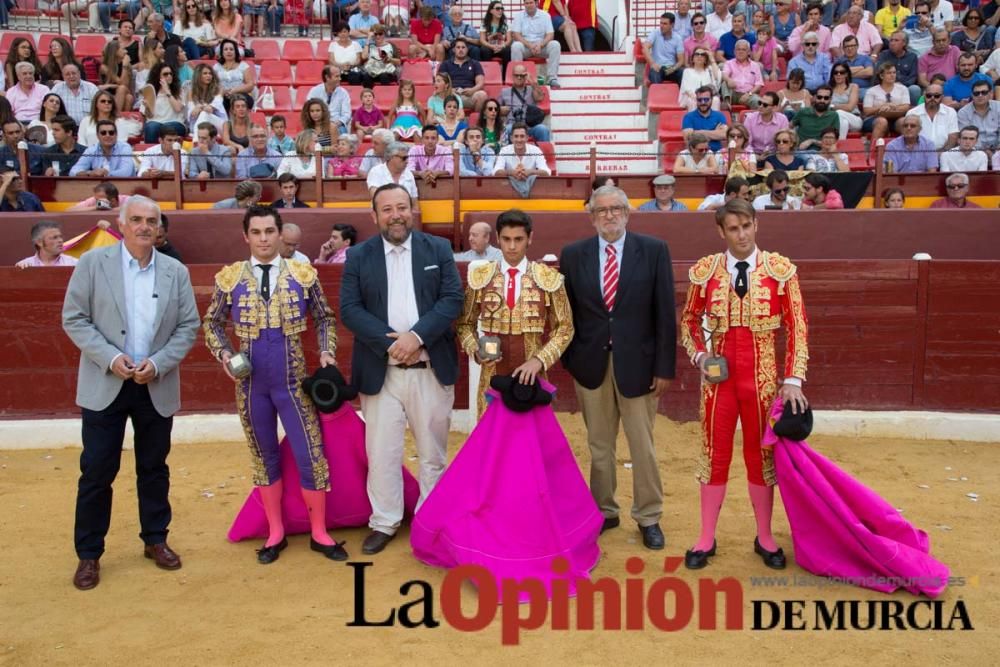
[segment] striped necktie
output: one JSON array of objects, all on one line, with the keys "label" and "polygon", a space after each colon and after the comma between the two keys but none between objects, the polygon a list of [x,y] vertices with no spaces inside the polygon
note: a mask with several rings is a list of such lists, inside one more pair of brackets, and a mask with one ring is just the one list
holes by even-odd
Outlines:
[{"label": "striped necktie", "polygon": [[609,312],[613,309],[615,302],[618,284],[619,274],[619,266],[617,258],[617,249],[612,245],[607,245],[606,250],[607,256],[603,276],[603,296],[606,307]]}]

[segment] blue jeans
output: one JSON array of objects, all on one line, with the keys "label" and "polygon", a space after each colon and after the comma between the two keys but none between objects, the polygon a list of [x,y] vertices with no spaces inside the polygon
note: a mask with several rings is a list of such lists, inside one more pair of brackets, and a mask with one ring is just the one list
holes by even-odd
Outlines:
[{"label": "blue jeans", "polygon": [[678,69],[666,77],[663,76],[660,68],[656,67],[655,64],[651,64],[649,71],[649,83],[654,84],[663,83],[664,81],[668,81],[680,84],[683,74],[683,68]]},{"label": "blue jeans", "polygon": [[128,17],[134,21],[140,10],[142,5],[140,0],[120,0],[122,1],[106,2],[102,1],[97,3],[98,15],[103,31],[107,32],[111,29],[112,15],[119,7],[123,8],[126,12]]},{"label": "blue jeans", "polygon": [[194,38],[186,37],[182,43],[183,50],[189,60],[196,60],[204,58],[213,58],[215,54],[213,47],[205,47],[198,45]]},{"label": "blue jeans", "polygon": [[166,126],[175,129],[180,137],[187,136],[187,128],[181,122],[171,122],[163,123],[147,120],[144,127],[144,142],[150,144],[159,143],[160,139],[159,133],[161,127]]},{"label": "blue jeans", "polygon": [[266,22],[268,31],[273,35],[277,35],[280,34],[283,19],[284,9],[280,4],[274,7],[268,6],[266,12]]},{"label": "blue jeans", "polygon": [[550,141],[551,133],[549,128],[543,124],[540,124],[533,127],[529,128],[528,133],[537,142],[545,141],[546,142]]},{"label": "blue jeans", "polygon": [[592,28],[584,28],[582,29],[578,29],[582,50],[585,52],[590,52],[595,49],[596,37],[596,29]]}]

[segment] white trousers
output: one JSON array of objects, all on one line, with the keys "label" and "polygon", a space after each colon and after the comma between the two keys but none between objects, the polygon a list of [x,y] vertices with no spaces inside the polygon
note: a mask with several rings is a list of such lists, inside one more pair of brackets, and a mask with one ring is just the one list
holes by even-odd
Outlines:
[{"label": "white trousers", "polygon": [[360,395],[362,412],[366,423],[366,448],[369,462],[367,490],[372,507],[369,528],[390,535],[394,535],[402,520],[404,511],[402,467],[404,455],[404,434],[408,422],[413,434],[419,459],[420,506],[432,490],[445,469],[447,458],[447,442],[454,399],[454,386],[441,386],[431,369],[400,369],[390,365],[387,369],[384,385],[378,395]]},{"label": "white trousers", "polygon": [[847,136],[849,131],[857,131],[861,129],[862,125],[862,121],[861,116],[841,110],[836,110],[839,117],[839,139],[844,140]]}]

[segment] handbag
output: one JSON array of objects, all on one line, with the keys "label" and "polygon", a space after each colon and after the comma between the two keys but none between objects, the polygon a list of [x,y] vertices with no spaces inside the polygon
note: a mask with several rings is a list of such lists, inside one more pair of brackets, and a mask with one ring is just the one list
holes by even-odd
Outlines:
[{"label": "handbag", "polygon": [[[542,124],[544,121],[545,115],[544,111],[537,106],[528,102],[522,93],[512,86],[512,93],[518,97],[524,107],[515,114],[515,120],[522,120],[530,127],[533,127]],[[519,114],[524,116],[520,119],[516,117]]]},{"label": "handbag", "polygon": [[264,111],[273,111],[275,108],[274,92],[272,87],[266,85],[263,90],[258,102],[259,108]]}]

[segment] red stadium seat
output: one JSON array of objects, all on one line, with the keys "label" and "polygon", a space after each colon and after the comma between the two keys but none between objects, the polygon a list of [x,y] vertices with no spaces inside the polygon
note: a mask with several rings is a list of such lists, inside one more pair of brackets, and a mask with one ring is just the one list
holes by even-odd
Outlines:
[{"label": "red stadium seat", "polygon": [[55,37],[59,37],[60,35],[56,33],[41,33],[38,38],[38,45],[37,50],[39,57],[43,62],[47,59],[51,42]]},{"label": "red stadium seat", "polygon": [[341,87],[349,92],[351,109],[353,110],[359,107],[361,103],[360,97],[364,88],[361,86],[342,85]]},{"label": "red stadium seat", "polygon": [[286,39],[282,49],[282,59],[292,62],[306,61],[315,59],[312,42],[306,39]]},{"label": "red stadium seat", "polygon": [[554,145],[550,142],[538,142],[537,145],[541,149],[552,175],[556,175],[557,172]]},{"label": "red stadium seat", "polygon": [[426,109],[427,102],[430,97],[434,95],[434,89],[432,85],[428,85],[415,85],[415,89],[414,92],[416,100]]},{"label": "red stadium seat", "polygon": [[869,156],[865,148],[863,138],[849,138],[837,142],[840,151],[847,154],[849,165],[852,171],[866,171],[870,169],[868,160]]},{"label": "red stadium seat", "polygon": [[383,86],[375,86],[374,90],[376,106],[381,109],[384,114],[388,114],[391,109],[395,107],[398,96],[399,87],[396,85],[387,85]]},{"label": "red stadium seat", "polygon": [[295,108],[292,102],[291,92],[291,88],[287,86],[273,86],[272,89],[274,94],[275,108],[271,111],[280,112],[286,112],[291,111]]},{"label": "red stadium seat", "polygon": [[401,78],[411,80],[417,85],[433,83],[433,74],[431,62],[424,60],[418,61],[408,61],[403,65]]},{"label": "red stadium seat", "polygon": [[540,87],[543,94],[542,99],[536,105],[547,115],[551,113],[551,99],[548,85]]},{"label": "red stadium seat", "polygon": [[484,81],[487,86],[502,86],[502,71],[500,63],[495,61],[484,61],[480,63],[484,72]]},{"label": "red stadium seat", "polygon": [[291,64],[286,61],[276,60],[270,60],[259,63],[261,66],[257,81],[261,85],[284,85],[289,86],[293,84],[293,80],[291,68]]},{"label": "red stadium seat", "polygon": [[657,137],[662,144],[671,141],[683,140],[683,133],[681,128],[683,117],[686,113],[682,110],[680,111],[665,111],[659,115],[657,127]]},{"label": "red stadium seat", "polygon": [[529,83],[533,84],[537,82],[537,70],[535,61],[525,60],[527,61],[511,61],[508,65],[504,82],[507,87],[513,85],[513,71],[516,65],[525,65],[528,71],[528,75]]},{"label": "red stadium seat", "polygon": [[315,52],[315,58],[321,60],[328,61],[329,57],[329,48],[333,40],[327,39],[323,39],[318,42]]},{"label": "red stadium seat", "polygon": [[294,73],[296,85],[310,84],[314,85],[322,82],[322,70],[326,65],[325,61],[311,60],[296,62]]},{"label": "red stadium seat", "polygon": [[103,35],[97,34],[85,34],[76,36],[74,47],[75,54],[79,60],[85,57],[90,57],[101,58],[104,47],[107,42],[107,38]]},{"label": "red stadium seat", "polygon": [[637,63],[644,63],[646,62],[642,47],[643,40],[640,38],[634,39],[634,53]]},{"label": "red stadium seat", "polygon": [[762,87],[761,93],[768,92],[777,92],[785,88],[787,81],[785,80],[779,80],[777,81],[766,81]]},{"label": "red stadium seat", "polygon": [[679,87],[676,83],[669,83],[650,84],[647,101],[649,113],[660,113],[669,110],[677,110],[682,108],[678,103]]},{"label": "red stadium seat", "polygon": [[677,154],[686,148],[686,142],[682,141],[669,141],[660,143],[660,152],[663,171],[671,174]]},{"label": "red stadium seat", "polygon": [[[4,31],[0,37],[0,57],[6,57],[14,40],[20,38],[25,38],[29,40],[34,47],[36,42],[30,33],[22,32],[16,32]],[[15,83],[7,82],[7,86],[9,87]]]},{"label": "red stadium seat", "polygon": [[399,52],[401,57],[404,58],[408,55],[409,51],[409,47],[410,41],[408,38],[391,38],[387,40],[397,48]]},{"label": "red stadium seat", "polygon": [[258,62],[263,61],[272,60],[276,61],[281,59],[281,55],[278,43],[275,39],[256,38],[249,44],[254,52],[253,58]]}]

